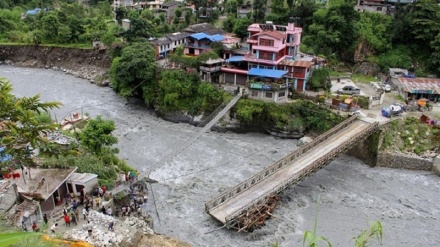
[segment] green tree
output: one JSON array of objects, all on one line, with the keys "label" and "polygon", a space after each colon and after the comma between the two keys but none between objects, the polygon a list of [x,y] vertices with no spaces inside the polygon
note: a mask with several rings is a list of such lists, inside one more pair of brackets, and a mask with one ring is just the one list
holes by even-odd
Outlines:
[{"label": "green tree", "polygon": [[334,53],[341,58],[347,60],[352,60],[354,50],[357,40],[357,31],[355,25],[359,18],[359,13],[353,9],[355,3],[349,0],[341,0],[343,3],[333,3],[330,8],[320,9],[315,12],[313,17],[314,23],[309,26],[309,35],[304,37],[303,41],[308,47],[313,47],[315,52],[326,55],[330,55]]},{"label": "green tree", "polygon": [[356,24],[357,29],[360,40],[360,42],[364,42],[371,48],[375,51],[382,53],[390,49],[391,47],[392,22],[393,20],[391,16],[381,14],[377,13],[367,12],[360,15],[360,20]]},{"label": "green tree", "polygon": [[432,46],[433,51],[431,54],[430,60],[431,66],[436,73],[438,74],[436,75],[440,75],[440,32],[431,43],[431,48]]},{"label": "green tree", "polygon": [[267,0],[254,0],[253,3],[253,20],[255,23],[259,22],[261,23],[264,19],[266,12],[266,10]]},{"label": "green tree", "polygon": [[48,42],[56,42],[58,38],[58,31],[60,24],[57,17],[56,13],[46,13],[41,19],[41,26],[42,26],[41,30],[43,31],[44,37]]},{"label": "green tree", "polygon": [[166,70],[161,73],[161,79],[158,84],[158,101],[159,105],[166,107],[168,109],[176,110],[177,109],[187,108],[190,102],[185,102],[185,99],[191,98],[196,90],[198,86],[199,80],[197,75],[192,73],[185,72],[181,70]]},{"label": "green tree", "polygon": [[227,32],[233,32],[234,26],[235,26],[236,18],[233,16],[228,16],[227,19],[224,20],[222,24],[222,28]]},{"label": "green tree", "polygon": [[50,154],[53,150],[47,147],[51,146],[49,141],[43,136],[57,127],[55,124],[40,121],[42,115],[46,114],[50,109],[58,108],[61,104],[57,102],[50,102],[42,103],[38,95],[31,97],[25,97],[17,98],[12,93],[12,85],[5,79],[0,77],[0,146],[5,148],[5,153],[10,155],[16,160],[27,163],[33,163],[29,154],[29,149],[40,149],[40,153],[45,153]]},{"label": "green tree", "polygon": [[123,35],[127,38],[127,40],[131,42],[150,38],[150,37],[154,37],[156,33],[156,31],[155,27],[151,21],[140,18],[133,18],[135,19],[130,19],[130,29],[126,31],[127,32]]},{"label": "green tree", "polygon": [[235,23],[234,26],[233,31],[239,38],[243,39],[248,36],[248,32],[247,30],[249,26],[250,25],[252,24],[251,20],[250,20],[247,18],[238,18]]},{"label": "green tree", "polygon": [[136,43],[125,47],[122,52],[121,57],[115,58],[112,63],[110,71],[110,77],[113,88],[117,93],[124,97],[134,96],[143,98],[146,104],[149,105],[153,102],[156,76],[155,49],[150,44]]},{"label": "green tree", "polygon": [[94,154],[99,155],[106,151],[110,150],[110,147],[118,142],[118,139],[111,134],[115,129],[115,125],[113,121],[109,120],[105,120],[100,117],[102,116],[97,116],[96,119],[89,120],[87,124],[83,130],[79,133],[79,138],[81,145]]},{"label": "green tree", "polygon": [[191,11],[189,10],[188,9],[185,13],[185,23],[186,25],[190,25],[191,24],[191,20],[193,15]]}]

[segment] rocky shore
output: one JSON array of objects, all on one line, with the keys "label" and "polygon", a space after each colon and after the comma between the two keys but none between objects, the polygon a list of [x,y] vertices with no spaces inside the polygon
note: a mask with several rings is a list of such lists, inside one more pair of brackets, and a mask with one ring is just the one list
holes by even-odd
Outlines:
[{"label": "rocky shore", "polygon": [[111,64],[111,60],[107,55],[105,51],[101,51],[92,49],[63,48],[57,47],[51,47],[28,45],[0,45],[0,64],[8,65],[12,65],[20,67],[41,68],[50,69],[64,72],[75,77],[89,80],[92,83],[102,86],[106,86],[109,84],[108,77],[108,72]]}]

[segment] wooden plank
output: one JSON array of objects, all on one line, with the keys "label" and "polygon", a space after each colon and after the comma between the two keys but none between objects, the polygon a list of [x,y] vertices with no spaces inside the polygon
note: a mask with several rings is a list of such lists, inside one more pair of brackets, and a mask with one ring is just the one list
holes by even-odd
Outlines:
[{"label": "wooden plank", "polygon": [[226,218],[247,205],[251,204],[255,199],[269,192],[303,170],[306,169],[317,160],[321,158],[331,151],[347,141],[358,136],[360,132],[368,128],[370,124],[362,121],[357,121],[313,148],[295,160],[290,164],[276,172],[266,179],[261,181],[235,197],[216,207],[209,210],[209,214],[224,224],[226,223]]}]

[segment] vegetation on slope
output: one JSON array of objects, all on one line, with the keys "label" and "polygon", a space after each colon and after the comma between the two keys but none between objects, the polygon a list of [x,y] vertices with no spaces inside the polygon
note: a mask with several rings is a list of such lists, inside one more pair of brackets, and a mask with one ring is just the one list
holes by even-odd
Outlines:
[{"label": "vegetation on slope", "polygon": [[383,145],[380,147],[385,150],[398,151],[408,153],[414,153],[420,155],[422,155],[429,151],[439,152],[440,142],[440,129],[421,122],[418,118],[411,117],[404,119],[396,119],[391,121],[387,127],[388,127],[384,134]]}]

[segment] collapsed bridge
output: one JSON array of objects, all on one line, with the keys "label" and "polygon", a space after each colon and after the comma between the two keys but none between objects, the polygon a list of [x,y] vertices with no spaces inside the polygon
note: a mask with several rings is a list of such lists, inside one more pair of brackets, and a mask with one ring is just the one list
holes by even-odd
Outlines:
[{"label": "collapsed bridge", "polygon": [[248,230],[260,225],[264,224],[265,219],[269,217],[276,204],[278,199],[277,194],[292,185],[296,184],[323,167],[340,155],[344,153],[351,148],[359,141],[368,137],[378,128],[378,122],[370,123],[359,119],[355,116],[352,116],[318,137],[313,141],[290,153],[253,176],[228,190],[205,204],[205,211],[228,228],[233,228],[241,231]]}]

